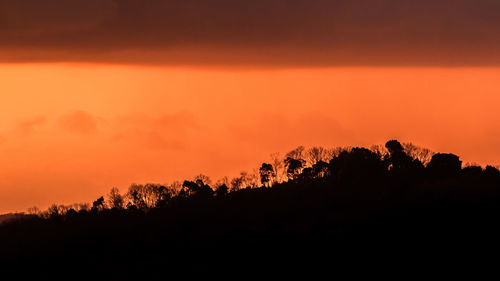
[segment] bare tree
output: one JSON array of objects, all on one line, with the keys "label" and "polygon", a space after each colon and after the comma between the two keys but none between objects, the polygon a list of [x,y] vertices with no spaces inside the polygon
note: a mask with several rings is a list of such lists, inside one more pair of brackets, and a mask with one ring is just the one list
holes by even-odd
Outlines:
[{"label": "bare tree", "polygon": [[27,213],[31,215],[40,215],[41,213],[41,211],[38,207],[34,206],[29,208],[28,207]]},{"label": "bare tree", "polygon": [[470,167],[481,167],[478,163],[474,162],[467,162],[463,165],[465,168]]},{"label": "bare tree", "polygon": [[145,209],[155,207],[158,203],[162,197],[165,191],[166,187],[158,184],[153,184],[149,183],[145,185],[132,184],[129,188],[127,195],[131,202],[131,204],[135,206],[140,209]]},{"label": "bare tree", "polygon": [[230,191],[232,192],[237,191],[242,188],[243,183],[243,179],[240,177],[236,177],[231,180],[231,186]]},{"label": "bare tree", "polygon": [[298,146],[298,147],[290,151],[285,155],[285,160],[286,158],[299,159],[303,159],[304,151],[305,150],[304,146]]},{"label": "bare tree", "polygon": [[258,187],[259,183],[259,175],[257,171],[255,170],[254,170],[251,172],[241,171],[240,174],[239,178],[241,179],[241,188],[254,188]]},{"label": "bare tree", "polygon": [[74,204],[73,207],[76,211],[89,211],[91,208],[89,203],[76,203],[78,204]]},{"label": "bare tree", "polygon": [[56,216],[61,214],[59,208],[60,207],[56,204],[53,204],[48,207],[47,211],[46,211],[48,216]]},{"label": "bare tree", "polygon": [[166,188],[164,186],[157,184],[148,183],[138,189],[140,200],[146,208],[151,208],[157,206],[158,202],[161,200],[162,196],[165,191]]},{"label": "bare tree", "polygon": [[422,164],[426,165],[431,161],[432,157],[435,153],[430,150],[429,149],[417,146],[410,142],[406,143],[403,143],[402,145],[406,154],[414,159],[418,159]]},{"label": "bare tree", "polygon": [[330,160],[333,158],[338,156],[341,152],[345,151],[349,151],[353,148],[349,147],[340,147],[340,146],[338,147],[330,148],[326,150],[327,159]]},{"label": "bare tree", "polygon": [[47,210],[48,215],[51,216],[60,215],[64,215],[68,209],[68,208],[63,205],[52,204]]},{"label": "bare tree", "polygon": [[247,179],[247,185],[251,187],[251,188],[255,188],[259,187],[260,179],[259,171],[257,169],[253,169],[251,173],[248,174]]},{"label": "bare tree", "polygon": [[381,159],[387,158],[387,156],[389,152],[387,148],[383,145],[372,145],[370,148],[371,151],[377,154],[381,157]]},{"label": "bare tree", "polygon": [[286,176],[286,169],[284,164],[284,160],[280,155],[280,153],[274,153],[270,155],[271,159],[271,163],[270,163],[273,167],[274,171],[272,181],[275,183],[279,183],[283,182]]},{"label": "bare tree", "polygon": [[209,176],[208,176],[204,174],[199,174],[194,177],[194,181],[197,182],[195,181],[201,180],[204,184],[211,185],[212,183],[212,182]]},{"label": "bare tree", "polygon": [[215,190],[216,189],[221,186],[223,185],[230,186],[230,182],[227,176],[224,177],[218,180],[217,181],[214,186]]},{"label": "bare tree", "polygon": [[307,163],[309,166],[313,166],[315,164],[320,161],[324,161],[328,158],[328,154],[326,149],[322,147],[311,147],[305,151],[305,159]]},{"label": "bare tree", "polygon": [[60,205],[59,206],[59,211],[61,215],[63,215],[67,213],[71,208],[70,206]]},{"label": "bare tree", "polygon": [[178,195],[182,188],[182,184],[181,182],[176,180],[177,181],[173,181],[171,184],[167,185],[169,186],[169,189],[172,195],[172,197]]},{"label": "bare tree", "polygon": [[241,183],[241,187],[244,188],[248,187],[249,185],[249,176],[248,172],[244,171],[241,171],[240,173]]},{"label": "bare tree", "polygon": [[122,195],[120,193],[118,189],[119,188],[113,187],[108,195],[108,206],[111,208],[122,209],[124,206],[124,199]]}]

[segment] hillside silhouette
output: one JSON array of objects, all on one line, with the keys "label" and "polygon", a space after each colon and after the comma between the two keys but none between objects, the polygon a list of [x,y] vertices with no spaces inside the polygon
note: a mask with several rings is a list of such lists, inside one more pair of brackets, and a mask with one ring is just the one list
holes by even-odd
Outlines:
[{"label": "hillside silhouette", "polygon": [[487,257],[483,250],[498,253],[499,219],[500,171],[492,166],[464,165],[456,154],[435,153],[408,143],[402,144],[396,140],[390,140],[384,146],[339,148],[333,149],[299,147],[282,156],[276,154],[252,173],[244,173],[232,179],[224,178],[214,183],[206,175],[199,175],[192,179],[167,185],[153,184],[132,184],[125,195],[115,188],[90,204],[54,205],[44,212],[32,207],[24,217],[3,223],[0,227],[1,264],[13,268],[29,268],[41,276],[55,272],[79,272],[98,279],[161,279],[174,274],[185,275],[219,272],[236,276],[266,272],[283,273],[303,272],[311,276],[319,271],[334,274],[352,266],[366,270],[371,266],[382,271],[390,264],[391,271],[410,267],[424,269],[423,264],[433,264],[442,269],[445,263],[458,264]]}]

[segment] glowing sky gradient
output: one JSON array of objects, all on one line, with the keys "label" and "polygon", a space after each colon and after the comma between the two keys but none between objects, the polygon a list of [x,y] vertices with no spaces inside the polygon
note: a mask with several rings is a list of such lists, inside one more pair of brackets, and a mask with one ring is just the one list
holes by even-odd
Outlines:
[{"label": "glowing sky gradient", "polygon": [[235,176],[241,171],[256,168],[274,152],[284,152],[298,145],[316,145],[331,146],[380,144],[391,138],[410,141],[437,151],[457,153],[466,161],[473,161],[483,164],[500,164],[500,117],[498,113],[500,68],[333,67],[329,68],[217,68],[120,65],[69,63],[61,64],[47,63],[43,64],[0,64],[0,212],[23,211],[34,205],[44,209],[51,203],[63,204],[92,201],[115,185],[124,191],[131,182],[154,182],[163,183],[189,178],[199,173],[205,173],[216,179],[223,176]]},{"label": "glowing sky gradient", "polygon": [[0,0],[0,212],[23,211],[34,205],[42,209],[53,203],[63,204],[92,201],[117,185],[123,192],[132,183],[163,183],[190,178],[201,172],[215,179],[256,168],[274,152],[284,152],[299,145],[341,146],[382,144],[392,138],[413,142],[436,151],[457,153],[466,161],[495,165],[500,163],[499,83],[500,71],[500,0],[238,0]]}]

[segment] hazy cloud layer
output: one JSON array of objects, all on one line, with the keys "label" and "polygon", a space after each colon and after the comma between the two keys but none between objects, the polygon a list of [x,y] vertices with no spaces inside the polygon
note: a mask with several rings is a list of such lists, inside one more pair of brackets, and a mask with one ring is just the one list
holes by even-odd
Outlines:
[{"label": "hazy cloud layer", "polygon": [[59,118],[59,123],[60,127],[68,131],[83,134],[89,134],[95,132],[97,129],[97,118],[90,114],[86,112],[82,111],[75,111],[70,113]]},{"label": "hazy cloud layer", "polygon": [[16,126],[16,131],[22,135],[27,135],[33,132],[36,128],[45,124],[46,120],[47,119],[43,116],[38,116],[26,119],[25,119],[19,122]]},{"label": "hazy cloud layer", "polygon": [[287,117],[279,114],[274,114],[264,113],[247,124],[230,124],[228,127],[228,135],[232,137],[236,141],[248,144],[254,147],[252,151],[258,148],[263,148],[269,151],[278,151],[284,148],[292,148],[299,145],[313,146],[319,143],[325,143],[334,142],[338,144],[346,144],[353,143],[355,138],[352,133],[347,130],[336,120],[328,116],[317,113],[312,113],[302,114],[294,118]]},{"label": "hazy cloud layer", "polygon": [[130,116],[119,118],[116,123],[117,131],[112,137],[112,141],[125,142],[132,142],[142,147],[153,149],[168,150],[184,150],[187,142],[193,138],[198,139],[200,126],[195,115],[189,112],[184,111],[179,113],[163,114],[159,117],[139,116]]},{"label": "hazy cloud layer", "polygon": [[335,0],[259,0],[245,1],[223,0],[34,0],[0,0],[0,61],[87,61],[127,63],[189,64],[321,65],[500,65],[500,2],[496,0]]}]

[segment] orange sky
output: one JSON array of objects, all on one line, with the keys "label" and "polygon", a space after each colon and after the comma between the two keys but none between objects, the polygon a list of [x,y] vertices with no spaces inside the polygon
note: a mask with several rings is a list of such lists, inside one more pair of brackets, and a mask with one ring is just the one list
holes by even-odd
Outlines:
[{"label": "orange sky", "polygon": [[273,152],[284,152],[298,145],[321,145],[326,146],[379,144],[391,138],[410,141],[433,150],[459,154],[465,162],[472,161],[483,164],[500,164],[500,116],[497,112],[500,101],[498,80],[500,68],[333,67],[329,68],[202,68],[158,67],[94,64],[2,64],[0,68],[0,212],[23,211],[35,205],[43,209],[52,203],[90,202],[116,185],[124,192],[130,183],[158,182],[165,183],[191,177],[198,173],[205,173],[216,179],[225,175],[234,176],[241,171],[255,168]]}]

